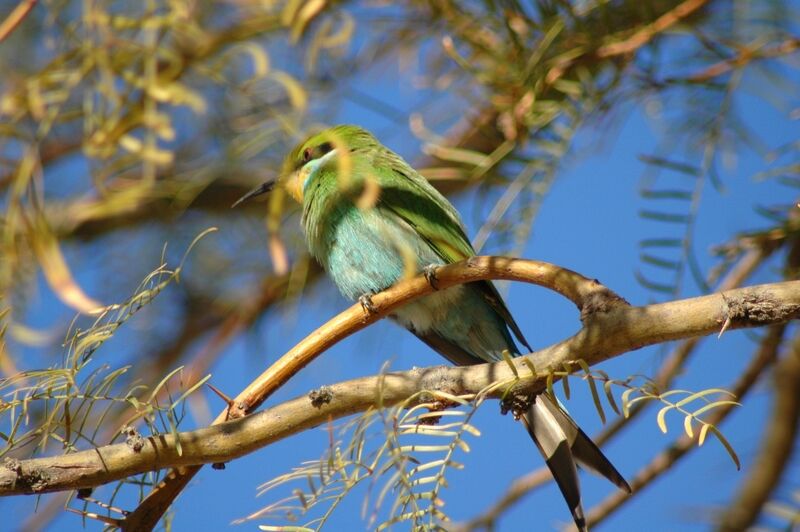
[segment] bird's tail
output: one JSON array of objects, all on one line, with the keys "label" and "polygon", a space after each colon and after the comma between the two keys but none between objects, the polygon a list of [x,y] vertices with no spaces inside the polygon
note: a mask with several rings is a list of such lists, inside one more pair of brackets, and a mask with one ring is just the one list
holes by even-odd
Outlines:
[{"label": "bird's tail", "polygon": [[576,463],[589,470],[602,475],[621,489],[631,493],[631,487],[596,445],[577,425],[558,402],[545,392],[535,397],[529,409],[521,418],[528,432],[542,454],[572,513],[576,525],[581,532],[587,530],[582,505]]}]

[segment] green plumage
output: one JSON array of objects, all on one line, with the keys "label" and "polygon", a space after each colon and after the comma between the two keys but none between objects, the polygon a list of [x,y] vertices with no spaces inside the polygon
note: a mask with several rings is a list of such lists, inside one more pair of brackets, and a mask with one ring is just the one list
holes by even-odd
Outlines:
[{"label": "green plumage", "polygon": [[[290,193],[303,205],[302,222],[310,252],[317,258],[346,297],[353,299],[385,289],[405,276],[417,274],[427,266],[453,263],[475,255],[456,209],[445,198],[399,156],[379,143],[370,133],[356,126],[342,125],[323,131],[297,146],[285,160],[283,180]],[[475,282],[439,291],[414,301],[397,310],[391,317],[452,362],[463,365],[500,360],[504,350],[513,355],[520,354],[508,330],[530,351],[529,346],[492,282]],[[630,491],[626,482],[589,438],[582,432],[558,403],[547,395],[539,395],[521,421],[546,459],[580,529],[585,529],[575,462],[604,475],[621,488]]]}]

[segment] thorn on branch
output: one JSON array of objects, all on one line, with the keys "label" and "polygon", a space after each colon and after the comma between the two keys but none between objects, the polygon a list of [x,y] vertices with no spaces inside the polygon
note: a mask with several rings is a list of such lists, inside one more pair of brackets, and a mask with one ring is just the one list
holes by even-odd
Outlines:
[{"label": "thorn on branch", "polygon": [[313,390],[308,393],[308,398],[310,399],[312,406],[318,409],[324,405],[330,403],[333,398],[333,394],[331,388],[326,385],[319,388],[320,389]]},{"label": "thorn on branch", "polygon": [[728,316],[724,321],[717,338],[719,339],[726,332],[730,326],[732,322],[732,320],[730,316]]},{"label": "thorn on branch", "polygon": [[223,392],[211,384],[207,383],[205,384],[227,404],[229,411],[234,405],[234,400],[227,395]]},{"label": "thorn on branch", "polygon": [[241,402],[237,405],[234,399],[231,398],[226,394],[208,382],[207,386],[225,402],[227,406],[225,420],[237,419],[243,417],[247,414],[245,402]]}]

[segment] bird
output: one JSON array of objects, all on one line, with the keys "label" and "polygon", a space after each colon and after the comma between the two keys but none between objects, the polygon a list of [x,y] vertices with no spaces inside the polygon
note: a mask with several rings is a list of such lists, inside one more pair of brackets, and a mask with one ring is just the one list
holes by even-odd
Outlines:
[{"label": "bird", "polygon": [[[371,306],[370,296],[389,287],[403,278],[423,272],[434,283],[435,267],[460,261],[475,255],[459,213],[449,201],[403,159],[361,126],[344,124],[322,130],[296,145],[286,156],[277,180],[302,207],[301,223],[309,250],[346,298],[360,301],[368,311]],[[455,365],[471,365],[502,360],[505,355],[517,356],[522,353],[511,335],[529,352],[533,351],[492,281],[479,281],[442,289],[408,303],[388,316]],[[578,530],[587,531],[576,464],[607,478],[620,489],[631,492],[630,486],[600,449],[579,427],[559,401],[545,392],[535,396],[519,418],[543,457],[566,501]],[[269,191],[276,184],[273,179],[244,195],[236,204]]]}]

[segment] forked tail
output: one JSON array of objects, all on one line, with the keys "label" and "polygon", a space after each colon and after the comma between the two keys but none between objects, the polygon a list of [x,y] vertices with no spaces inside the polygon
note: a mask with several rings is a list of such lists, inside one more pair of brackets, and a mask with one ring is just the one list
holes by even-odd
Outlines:
[{"label": "forked tail", "polygon": [[528,432],[542,454],[573,516],[576,525],[581,532],[587,531],[581,500],[576,464],[603,476],[620,488],[630,493],[630,486],[597,446],[577,425],[558,402],[545,392],[535,397],[529,409],[521,418]]}]

